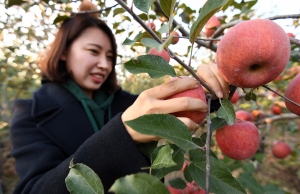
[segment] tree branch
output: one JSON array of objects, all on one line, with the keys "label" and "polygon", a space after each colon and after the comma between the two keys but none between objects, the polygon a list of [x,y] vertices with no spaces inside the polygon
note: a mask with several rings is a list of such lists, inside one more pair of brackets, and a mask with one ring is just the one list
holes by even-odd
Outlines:
[{"label": "tree branch", "polygon": [[273,20],[282,19],[288,19],[292,18],[295,19],[299,19],[300,18],[300,14],[290,14],[288,15],[283,15],[273,16],[265,19]]},{"label": "tree branch", "polygon": [[112,7],[116,7],[118,4],[113,5],[113,6],[98,10],[92,11],[84,11],[74,12],[69,10],[65,10],[57,9],[52,7],[46,3],[40,0],[38,3],[43,5],[43,6],[51,9],[54,10],[61,12],[63,12],[73,14],[87,14],[100,13],[108,10],[114,8]]},{"label": "tree branch", "polygon": [[255,122],[256,125],[266,124],[267,123],[271,123],[275,121],[281,120],[294,119],[300,119],[300,117],[299,116],[292,113],[284,113],[279,115],[278,115],[262,119],[258,120],[260,121]]},{"label": "tree branch", "polygon": [[[186,69],[193,77],[201,83],[201,85],[205,87],[209,92],[212,96],[213,98],[217,98],[213,90],[201,79],[200,79],[194,71],[180,59],[169,49],[164,49],[167,50],[169,52],[170,56]],[[161,44],[163,43],[161,39],[142,21],[136,14],[131,11],[129,7],[121,0],[114,0],[123,7],[135,20],[136,21],[153,37],[157,42]]]},{"label": "tree branch", "polygon": [[266,85],[263,85],[265,86],[261,86],[275,93],[280,96],[286,100],[287,100],[292,103],[300,107],[300,104],[297,103],[282,95],[277,92]]}]

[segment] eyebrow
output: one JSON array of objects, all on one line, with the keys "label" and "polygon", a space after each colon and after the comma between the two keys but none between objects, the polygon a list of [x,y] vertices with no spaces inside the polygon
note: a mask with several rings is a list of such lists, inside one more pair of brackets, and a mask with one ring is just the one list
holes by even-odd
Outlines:
[{"label": "eyebrow", "polygon": [[[103,49],[103,47],[97,44],[92,43],[88,43],[88,45],[91,45],[97,47],[99,49]],[[114,53],[112,52],[114,51],[110,50],[107,52]]]}]

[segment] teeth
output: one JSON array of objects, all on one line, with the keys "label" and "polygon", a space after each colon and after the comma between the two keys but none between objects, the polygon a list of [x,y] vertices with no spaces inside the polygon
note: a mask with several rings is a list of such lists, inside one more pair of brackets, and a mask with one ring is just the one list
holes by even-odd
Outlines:
[{"label": "teeth", "polygon": [[103,78],[105,77],[97,74],[95,74],[93,75],[97,78]]}]

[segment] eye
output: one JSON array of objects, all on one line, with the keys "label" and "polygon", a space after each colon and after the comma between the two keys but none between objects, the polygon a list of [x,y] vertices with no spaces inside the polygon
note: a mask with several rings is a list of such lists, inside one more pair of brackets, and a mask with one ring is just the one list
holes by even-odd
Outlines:
[{"label": "eye", "polygon": [[107,56],[107,59],[111,61],[113,60],[113,56],[112,55],[108,55],[110,56]]},{"label": "eye", "polygon": [[94,49],[90,49],[90,52],[95,55],[99,54],[98,50]]}]

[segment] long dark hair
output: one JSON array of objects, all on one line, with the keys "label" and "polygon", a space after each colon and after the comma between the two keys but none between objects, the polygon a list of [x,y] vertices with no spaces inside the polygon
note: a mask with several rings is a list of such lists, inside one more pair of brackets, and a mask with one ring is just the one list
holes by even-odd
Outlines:
[{"label": "long dark hair", "polygon": [[54,40],[48,49],[44,54],[40,56],[38,60],[38,64],[41,70],[42,79],[54,82],[62,83],[69,79],[70,75],[67,69],[65,61],[60,59],[64,52],[70,47],[74,40],[80,36],[82,32],[88,28],[92,27],[96,27],[100,29],[107,34],[110,40],[112,48],[113,56],[113,66],[112,71],[105,82],[101,87],[107,91],[112,92],[116,91],[119,87],[117,83],[115,68],[117,56],[117,47],[114,35],[111,30],[104,21],[94,17],[89,14],[77,14],[65,20],[61,25],[56,35]]}]

